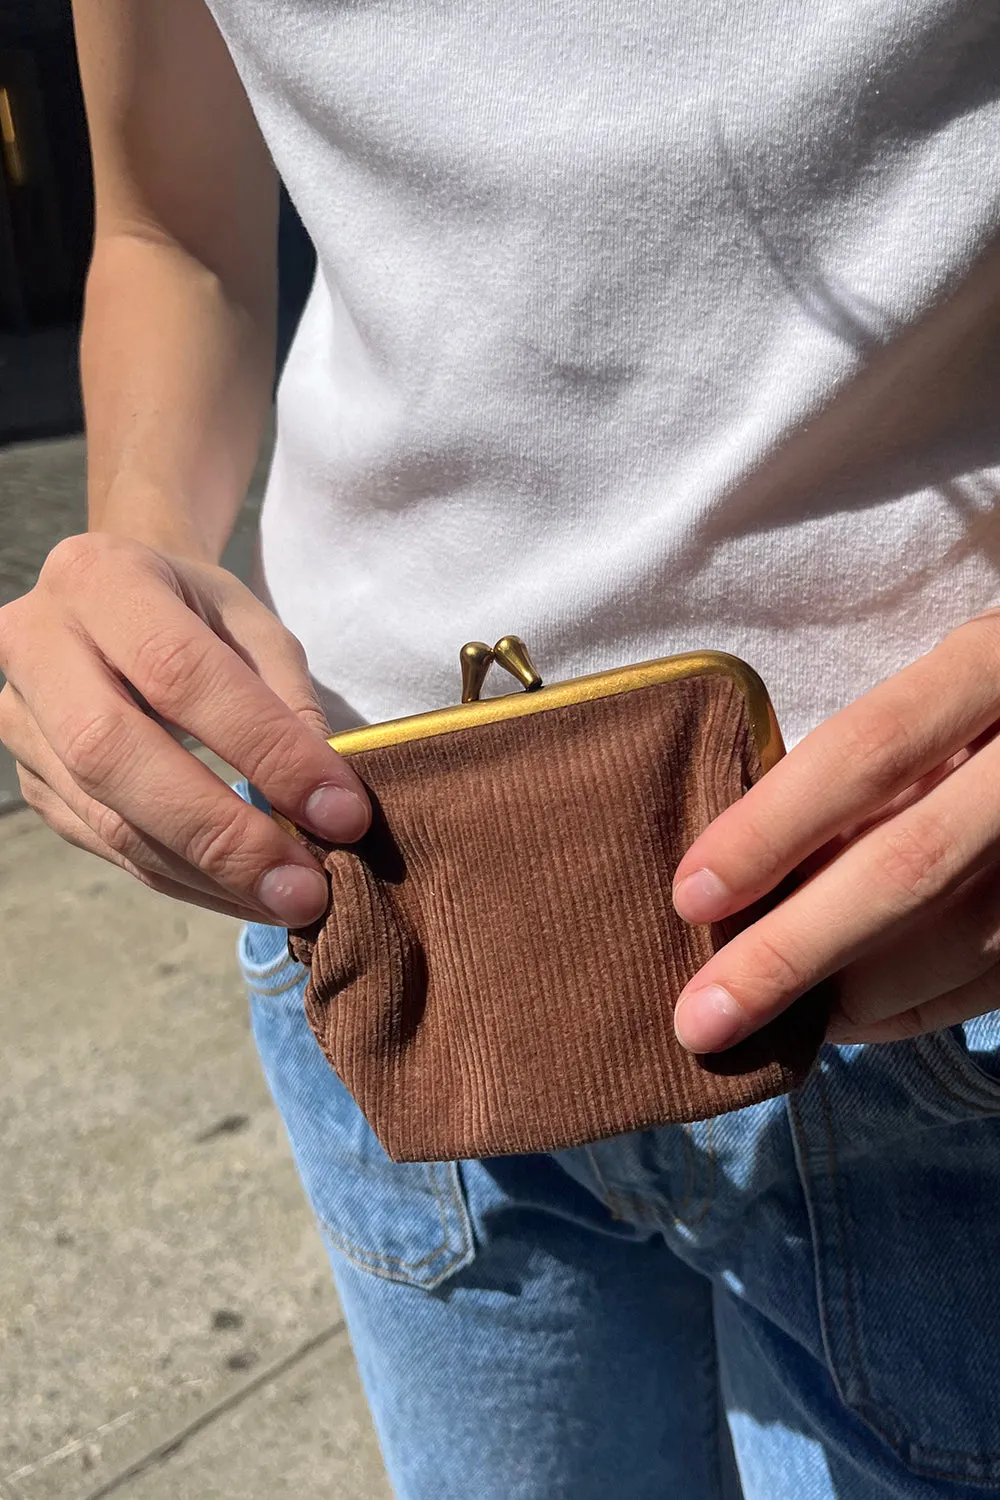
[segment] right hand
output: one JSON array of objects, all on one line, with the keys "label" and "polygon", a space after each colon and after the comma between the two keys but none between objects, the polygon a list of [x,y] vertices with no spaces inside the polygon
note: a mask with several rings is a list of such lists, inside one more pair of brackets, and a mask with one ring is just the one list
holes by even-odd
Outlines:
[{"label": "right hand", "polygon": [[235,576],[212,564],[167,556],[122,536],[94,533],[68,538],[51,552],[32,591],[0,609],[0,666],[9,680],[0,695],[0,737],[16,759],[24,798],[63,838],[125,869],[154,890],[245,919],[300,927],[322,915],[327,899],[326,878],[304,847],[265,814],[247,805],[173,736],[172,730],[190,732],[244,775],[286,816],[333,842],[353,842],[367,830],[371,813],[364,787],[349,765],[325,743],[328,731],[299,643]]}]

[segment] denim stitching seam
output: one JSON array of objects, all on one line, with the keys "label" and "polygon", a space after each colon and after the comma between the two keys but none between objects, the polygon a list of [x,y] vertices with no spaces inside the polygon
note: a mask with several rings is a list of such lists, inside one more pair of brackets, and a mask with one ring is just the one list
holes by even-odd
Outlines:
[{"label": "denim stitching seam", "polygon": [[237,957],[245,975],[249,972],[254,977],[267,977],[292,962],[286,942],[279,953],[272,959],[262,964],[244,958],[240,951],[241,941],[237,946]]},{"label": "denim stitching seam", "polygon": [[369,1250],[353,1241],[332,1226],[324,1216],[323,1222],[330,1234],[337,1242],[339,1247],[351,1252],[356,1258],[387,1266],[392,1266],[402,1270],[418,1270],[430,1264],[445,1252],[449,1247],[446,1229],[445,1237],[439,1245],[418,1260],[410,1260],[378,1251]]},{"label": "denim stitching seam", "polygon": [[279,986],[269,987],[263,987],[246,979],[247,988],[256,996],[271,997],[286,993],[301,984],[303,979],[303,972],[295,973],[286,983]]},{"label": "denim stitching seam", "polygon": [[471,1217],[467,1202],[463,1202],[460,1192],[459,1165],[455,1162],[452,1169],[448,1174],[449,1191],[457,1219],[462,1242],[461,1254],[470,1253],[474,1248],[474,1241],[471,1230]]},{"label": "denim stitching seam", "polygon": [[614,1218],[622,1222],[628,1222],[627,1205],[624,1199],[614,1190],[609,1185],[599,1165],[595,1151],[592,1146],[588,1145],[582,1148],[597,1182],[601,1198]]},{"label": "denim stitching seam", "polygon": [[437,1183],[434,1168],[440,1164],[428,1163],[428,1179],[437,1204],[443,1235],[442,1242],[430,1252],[418,1260],[410,1260],[380,1252],[368,1250],[352,1241],[332,1226],[325,1216],[321,1216],[321,1221],[330,1239],[341,1252],[354,1263],[376,1274],[391,1276],[393,1270],[403,1273],[410,1273],[422,1270],[451,1251],[441,1268],[443,1274],[471,1248],[453,1175],[449,1173],[448,1180],[451,1202],[458,1216],[461,1245],[456,1250],[451,1243],[451,1233],[445,1214],[445,1201]]},{"label": "denim stitching seam", "polygon": [[840,1173],[828,1095],[824,1078],[821,1072],[817,1077],[827,1149],[827,1162],[835,1208],[834,1220],[845,1291],[844,1301],[847,1314],[848,1337],[859,1379],[867,1402],[873,1402],[862,1354],[856,1316],[856,1298],[852,1263],[848,1257],[845,1215],[839,1181]]},{"label": "denim stitching seam", "polygon": [[[378,1263],[363,1258],[364,1252],[357,1251],[332,1230],[331,1226],[324,1220],[323,1228],[332,1244],[349,1262],[368,1273],[396,1283],[419,1287],[427,1285],[427,1278],[415,1278],[410,1273],[412,1268],[411,1263],[401,1262],[397,1268],[387,1262]],[[454,1260],[444,1263],[441,1274],[446,1274]]]},{"label": "denim stitching seam", "polygon": [[687,1227],[692,1228],[702,1225],[708,1215],[714,1200],[717,1150],[714,1129],[714,1118],[709,1118],[706,1122],[706,1183],[705,1194],[698,1214],[690,1219]]}]

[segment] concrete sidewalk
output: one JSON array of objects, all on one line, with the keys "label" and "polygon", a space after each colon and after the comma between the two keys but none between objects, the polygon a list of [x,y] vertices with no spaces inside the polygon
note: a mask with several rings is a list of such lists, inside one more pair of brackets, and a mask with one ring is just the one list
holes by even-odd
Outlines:
[{"label": "concrete sidewalk", "polygon": [[235,924],[154,895],[119,872],[60,842],[26,809],[0,817],[0,957],[5,1015],[4,1086],[0,1094],[0,1237],[0,1495],[6,1500],[128,1500],[276,1500],[370,1500],[389,1495],[321,1243],[292,1167],[284,1135],[259,1072],[247,1027],[246,1004],[234,958]]}]

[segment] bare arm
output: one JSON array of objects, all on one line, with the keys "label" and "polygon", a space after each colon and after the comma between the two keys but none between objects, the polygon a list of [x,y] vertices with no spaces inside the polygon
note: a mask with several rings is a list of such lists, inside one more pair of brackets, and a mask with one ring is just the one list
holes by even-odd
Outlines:
[{"label": "bare arm", "polygon": [[326,903],[326,883],[306,849],[265,815],[247,806],[169,733],[164,723],[191,732],[251,779],[282,812],[336,842],[360,837],[370,817],[363,786],[325,741],[325,724],[299,643],[241,583],[217,565],[254,463],[272,381],[277,183],[233,64],[202,0],[76,0],[76,24],[95,164],[96,241],[87,294],[83,358],[89,460],[90,530],[55,547],[30,593],[0,610],[0,664],[9,679],[0,696],[0,736],[17,758],[24,798],[65,838],[123,867],[157,890],[228,913],[300,926],[318,916]]},{"label": "bare arm", "polygon": [[203,0],[75,0],[75,20],[94,159],[96,222],[82,343],[82,369],[87,418],[91,528],[113,531],[216,562],[232,526],[256,457],[273,374],[277,209],[277,178],[232,62]]}]

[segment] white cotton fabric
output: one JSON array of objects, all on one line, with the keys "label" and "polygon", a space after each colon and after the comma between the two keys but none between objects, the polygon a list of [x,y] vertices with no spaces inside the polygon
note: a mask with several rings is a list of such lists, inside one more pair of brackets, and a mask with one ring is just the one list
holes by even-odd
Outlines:
[{"label": "white cotton fabric", "polygon": [[283,178],[318,249],[319,273],[280,387],[276,451],[262,519],[263,585],[282,619],[302,640],[337,727],[455,702],[461,642],[521,633],[549,681],[696,647],[735,651],[763,674],[789,742],[1000,597],[998,338],[1000,323],[1000,6],[978,0],[330,0],[210,0]]}]

